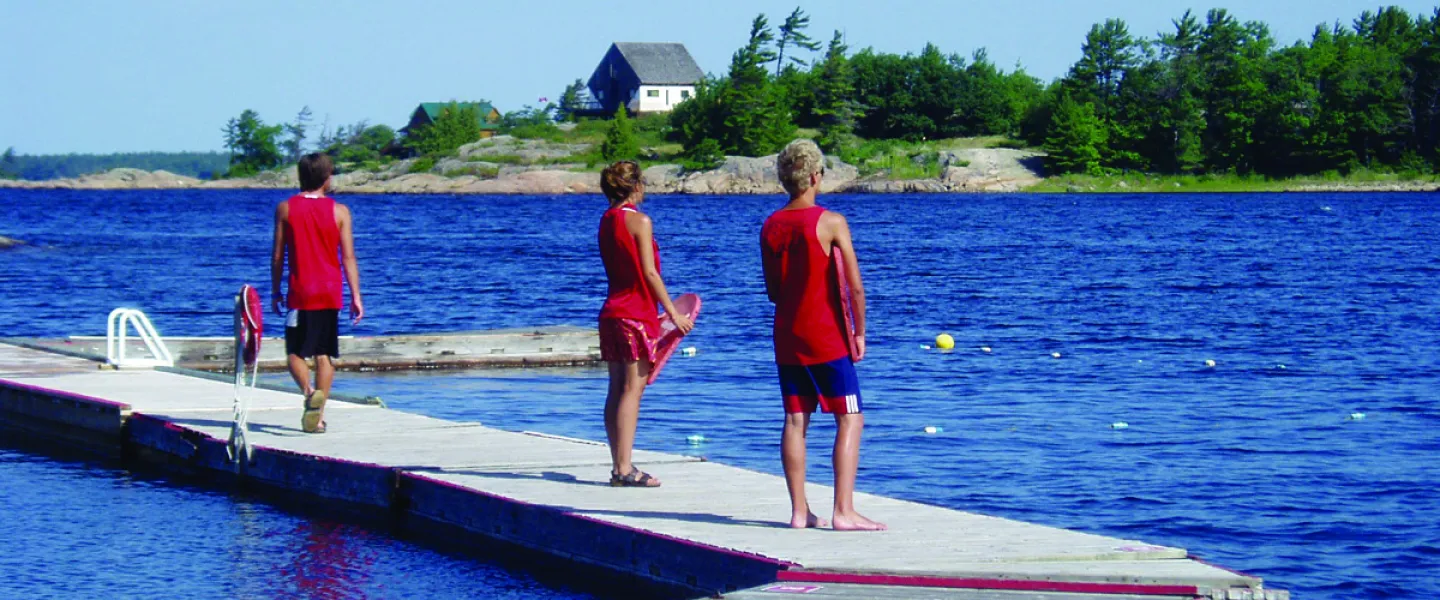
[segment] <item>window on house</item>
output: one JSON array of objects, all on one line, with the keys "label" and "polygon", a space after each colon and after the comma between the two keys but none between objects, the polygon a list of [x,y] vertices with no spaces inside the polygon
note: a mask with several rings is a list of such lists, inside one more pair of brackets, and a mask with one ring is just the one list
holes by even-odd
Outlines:
[{"label": "window on house", "polygon": [[680,97],[683,99],[688,99],[690,96],[690,91],[688,90],[681,90],[680,93]]},{"label": "window on house", "polygon": [[653,89],[651,90],[647,90],[647,96],[652,98],[661,96],[659,90],[655,90]]}]

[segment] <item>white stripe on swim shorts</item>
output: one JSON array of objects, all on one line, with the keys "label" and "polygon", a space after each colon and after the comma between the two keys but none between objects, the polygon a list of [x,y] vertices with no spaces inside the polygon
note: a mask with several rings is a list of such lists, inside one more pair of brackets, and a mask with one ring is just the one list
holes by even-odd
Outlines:
[{"label": "white stripe on swim shorts", "polygon": [[853,414],[858,412],[858,399],[857,395],[852,394],[845,396],[847,409],[847,413]]}]

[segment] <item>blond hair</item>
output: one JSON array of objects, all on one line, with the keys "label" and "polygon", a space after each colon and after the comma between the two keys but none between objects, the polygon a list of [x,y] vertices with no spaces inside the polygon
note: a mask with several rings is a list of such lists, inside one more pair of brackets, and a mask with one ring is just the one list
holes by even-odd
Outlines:
[{"label": "blond hair", "polygon": [[797,195],[808,191],[811,185],[810,176],[824,171],[824,157],[818,146],[810,139],[796,139],[789,144],[777,155],[777,170],[780,183],[789,194]]}]

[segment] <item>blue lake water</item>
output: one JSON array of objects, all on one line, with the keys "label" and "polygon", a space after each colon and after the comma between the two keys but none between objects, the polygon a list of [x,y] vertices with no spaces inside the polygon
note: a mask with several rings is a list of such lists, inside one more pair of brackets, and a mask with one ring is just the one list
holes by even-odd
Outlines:
[{"label": "blue lake water", "polygon": [[[1257,575],[1304,598],[1440,598],[1440,256],[1433,194],[1283,195],[947,196],[831,196],[821,200],[850,218],[870,302],[869,357],[859,366],[868,412],[859,489],[973,511],[1186,548],[1203,559]],[[0,554],[0,595],[67,596],[93,591],[123,598],[168,588],[178,595],[333,597],[583,597],[545,578],[390,538],[381,532],[111,469],[0,450],[0,523],[26,523],[6,530],[7,552]],[[267,285],[271,213],[282,192],[100,192],[0,190],[0,233],[33,243],[0,255],[0,331],[16,337],[103,333],[105,313],[120,304],[143,308],[165,335],[225,335],[232,292],[242,282]],[[397,196],[352,196],[368,318],[343,332],[363,335],[561,324],[592,325],[605,288],[593,235],[604,202],[596,197]],[[658,197],[649,201],[671,290],[700,292],[706,309],[690,342],[700,354],[674,360],[643,403],[638,445],[778,473],[779,408],[758,255],[758,228],[778,197]],[[605,374],[596,369],[341,375],[337,390],[382,397],[393,408],[498,426],[601,439]],[[811,479],[828,481],[828,423],[812,438]],[[297,563],[345,592],[331,596],[307,587]],[[940,331],[956,337],[955,352],[923,350]],[[337,558],[317,546],[350,548]]]}]

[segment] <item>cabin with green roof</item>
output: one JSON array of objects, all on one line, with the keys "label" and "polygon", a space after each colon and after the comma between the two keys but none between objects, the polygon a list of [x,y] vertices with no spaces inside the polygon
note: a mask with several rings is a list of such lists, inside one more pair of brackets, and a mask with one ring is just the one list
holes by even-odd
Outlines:
[{"label": "cabin with green roof", "polygon": [[[501,113],[488,102],[455,102],[461,108],[474,107],[480,120],[481,138],[487,138],[494,136],[498,130]],[[441,113],[452,102],[426,102],[419,105],[413,113],[407,125],[399,131],[406,133],[415,128],[433,124],[439,117]]]}]

